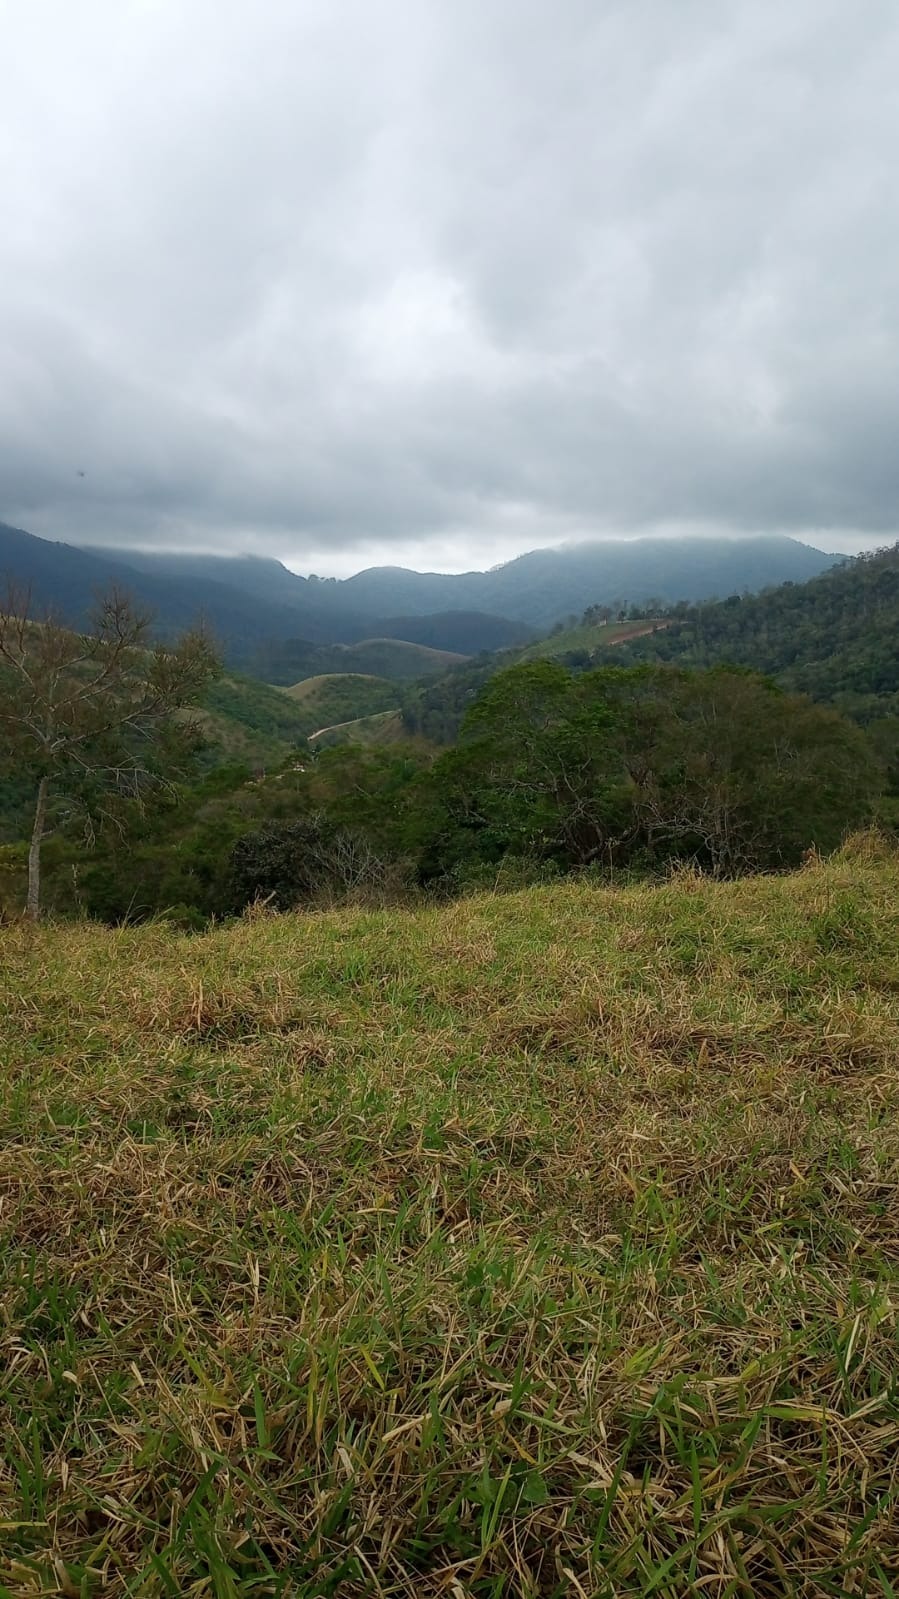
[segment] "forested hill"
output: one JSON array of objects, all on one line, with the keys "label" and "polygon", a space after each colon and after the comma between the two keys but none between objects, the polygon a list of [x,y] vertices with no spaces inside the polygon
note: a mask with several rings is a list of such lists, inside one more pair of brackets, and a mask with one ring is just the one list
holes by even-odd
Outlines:
[{"label": "forested hill", "polygon": [[860,557],[801,584],[788,583],[752,597],[733,596],[721,602],[689,607],[664,630],[620,647],[620,660],[661,659],[699,667],[727,662],[756,669],[776,677],[783,685],[821,700],[833,701],[860,718],[899,711],[899,548],[899,543],[874,554]]}]

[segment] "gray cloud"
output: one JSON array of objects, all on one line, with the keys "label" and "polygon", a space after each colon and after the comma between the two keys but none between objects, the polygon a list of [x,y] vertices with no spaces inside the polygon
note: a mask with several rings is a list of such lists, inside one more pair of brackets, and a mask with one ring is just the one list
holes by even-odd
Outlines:
[{"label": "gray cloud", "polygon": [[899,130],[899,18],[892,0],[757,0],[723,6],[711,0],[452,0],[87,0],[0,0],[7,74],[0,114],[0,518],[70,540],[271,551],[306,569],[344,571],[385,558],[435,566],[483,565],[540,542],[688,526],[709,531],[784,530],[831,547],[857,548],[895,538],[899,492],[899,283],[893,266],[899,235],[893,161]]}]

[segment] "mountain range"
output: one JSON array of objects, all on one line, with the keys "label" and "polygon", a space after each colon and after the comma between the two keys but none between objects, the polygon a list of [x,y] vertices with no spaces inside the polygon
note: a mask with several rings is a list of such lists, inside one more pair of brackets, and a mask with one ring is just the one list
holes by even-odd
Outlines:
[{"label": "mountain range", "polygon": [[183,629],[202,616],[219,639],[229,663],[266,678],[270,648],[288,641],[324,645],[396,638],[465,655],[524,644],[557,621],[594,603],[697,600],[810,578],[833,564],[833,557],[783,535],[712,540],[708,538],[609,540],[530,552],[489,571],[460,574],[421,573],[398,567],[371,568],[345,580],[303,578],[269,557],[186,555],[77,547],[49,541],[0,522],[0,579],[30,590],[36,610],[51,608],[74,625],[84,625],[99,593],[113,585],[130,592],[153,614],[162,637]]}]

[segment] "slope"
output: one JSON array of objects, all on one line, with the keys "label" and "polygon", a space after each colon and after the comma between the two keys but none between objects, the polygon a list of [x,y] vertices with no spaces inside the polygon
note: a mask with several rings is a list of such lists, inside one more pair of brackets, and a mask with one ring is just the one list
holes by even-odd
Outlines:
[{"label": "slope", "polygon": [[899,1158],[899,866],[860,850],[792,877],[599,891],[585,882],[409,912],[258,917],[191,938],[164,926],[5,928],[0,983],[0,1285],[6,1365],[0,1397],[0,1580],[10,1592],[134,1594],[136,1572],[147,1595],[261,1593],[452,1595],[889,1594],[899,1561],[896,1495]]},{"label": "slope", "polygon": [[292,687],[307,678],[350,674],[376,677],[394,681],[415,679],[437,674],[463,662],[466,657],[457,653],[438,650],[400,639],[370,638],[351,644],[314,645],[299,639],[274,641],[254,656],[253,674],[284,687]]},{"label": "slope", "polygon": [[364,746],[384,746],[404,743],[408,737],[400,708],[393,708],[377,713],[321,728],[309,736],[310,747],[317,750],[348,744],[356,744]]},{"label": "slope", "polygon": [[221,676],[206,689],[201,706],[189,714],[199,723],[212,746],[205,763],[210,765],[228,761],[248,762],[253,765],[268,764],[281,759],[305,740],[307,734],[317,725],[314,710],[295,704],[279,689],[236,674]]},{"label": "slope", "polygon": [[282,691],[291,698],[304,715],[314,719],[314,728],[318,729],[330,724],[367,716],[394,708],[397,702],[397,686],[389,680],[375,676],[348,672],[341,674],[325,674],[306,679]]},{"label": "slope", "polygon": [[[69,545],[42,540],[24,531],[0,523],[0,586],[9,581],[30,592],[35,610],[54,609],[64,621],[78,628],[87,627],[99,594],[114,586],[134,597],[153,616],[158,636],[167,637],[204,621],[218,639],[230,664],[246,666],[259,646],[271,637],[288,637],[298,630],[296,609],[248,598],[232,587],[189,572],[176,580],[163,572],[144,571],[104,553],[93,554]],[[302,622],[313,638],[333,638],[333,627],[310,614]]]},{"label": "slope", "polygon": [[663,632],[622,647],[627,658],[675,660],[684,664],[711,665],[727,661],[773,674],[786,686],[835,703],[861,716],[899,709],[899,544],[837,567],[802,585],[787,585],[762,594],[694,608]]}]

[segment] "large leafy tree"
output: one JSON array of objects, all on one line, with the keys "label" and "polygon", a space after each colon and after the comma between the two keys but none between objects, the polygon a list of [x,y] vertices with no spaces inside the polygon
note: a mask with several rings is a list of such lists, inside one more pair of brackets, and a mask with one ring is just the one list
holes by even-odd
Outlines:
[{"label": "large leafy tree", "polygon": [[845,832],[869,819],[882,783],[882,771],[863,732],[835,711],[779,689],[773,682],[755,673],[724,669],[705,671],[658,668],[620,674],[617,693],[631,697],[622,753],[632,783],[640,834],[653,856],[688,856],[719,875],[794,866],[811,845],[826,853],[839,844]]},{"label": "large leafy tree", "polygon": [[835,712],[784,691],[758,675],[737,670],[697,671],[657,667],[603,669],[574,676],[552,661],[512,668],[492,679],[465,720],[460,746],[440,758],[433,771],[442,806],[442,824],[433,844],[431,870],[444,870],[468,859],[497,860],[507,852],[554,860],[565,866],[689,857],[719,875],[794,865],[808,846],[826,850],[837,844],[845,830],[869,818],[883,775],[862,732]]},{"label": "large leafy tree", "polygon": [[28,597],[12,591],[0,613],[0,734],[4,754],[31,785],[32,805],[26,913],[33,920],[41,913],[41,845],[64,819],[79,811],[91,827],[99,819],[114,817],[124,802],[141,804],[149,791],[168,781],[196,739],[194,728],[179,713],[195,700],[218,667],[214,651],[203,631],[190,632],[171,647],[150,644],[149,619],[135,609],[127,597],[115,591],[100,601],[92,630],[79,636],[51,617],[38,621],[31,613]]},{"label": "large leafy tree", "polygon": [[444,814],[437,854],[449,859],[474,855],[493,860],[511,853],[554,859],[565,865],[585,865],[614,851],[628,830],[630,814],[629,780],[620,757],[622,708],[583,677],[573,677],[561,664],[544,660],[515,667],[491,679],[466,717],[459,745],[436,762],[434,777]]}]

